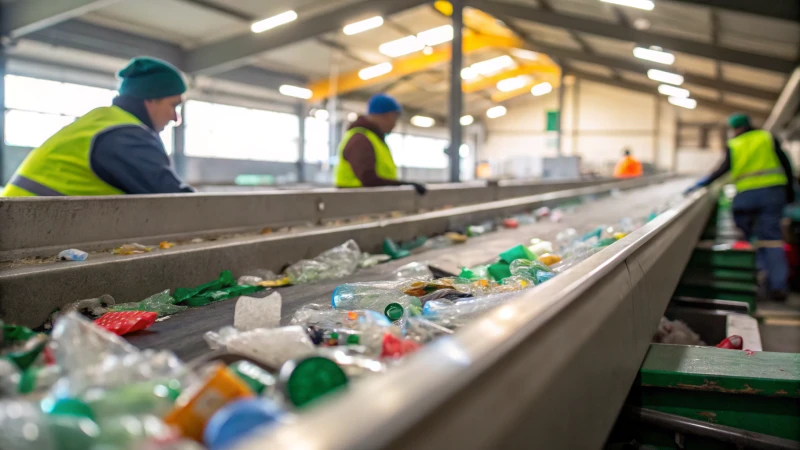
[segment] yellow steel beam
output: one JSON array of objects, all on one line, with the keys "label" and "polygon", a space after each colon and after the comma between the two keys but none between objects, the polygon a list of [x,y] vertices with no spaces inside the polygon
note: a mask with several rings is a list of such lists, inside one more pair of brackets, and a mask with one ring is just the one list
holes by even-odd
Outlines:
[{"label": "yellow steel beam", "polygon": [[[498,20],[492,16],[481,11],[470,7],[465,7],[463,15],[463,22],[466,27],[482,34],[489,34],[499,36],[515,37],[515,34],[511,30],[500,24]],[[449,1],[440,0],[434,2],[434,6],[439,12],[448,17],[452,15],[452,5]]]},{"label": "yellow steel beam", "polygon": [[[312,83],[307,86],[312,92],[311,102],[322,100],[334,94],[341,94],[349,92],[396,79],[406,75],[424,70],[444,62],[449,61],[451,52],[449,44],[443,44],[434,48],[432,53],[426,55],[420,52],[407,56],[396,58],[391,61],[392,71],[384,75],[366,80],[359,78],[358,71],[354,71],[340,75],[335,86],[331,85],[330,80],[321,80]],[[518,38],[511,36],[480,35],[466,32],[462,43],[464,55],[488,48],[516,48],[523,44]]]},{"label": "yellow steel beam", "polygon": [[557,65],[548,63],[539,63],[537,62],[520,66],[516,68],[510,69],[491,76],[485,77],[470,81],[466,81],[462,83],[462,88],[464,93],[471,93],[495,86],[500,81],[518,76],[541,73],[546,74],[560,74],[560,69]]},{"label": "yellow steel beam", "polygon": [[552,86],[554,90],[560,87],[560,82],[558,76],[554,76],[550,75],[539,79],[519,89],[507,92],[497,91],[491,95],[491,100],[496,103],[500,103],[515,97],[526,94],[530,95],[531,88],[543,82],[549,82]]}]

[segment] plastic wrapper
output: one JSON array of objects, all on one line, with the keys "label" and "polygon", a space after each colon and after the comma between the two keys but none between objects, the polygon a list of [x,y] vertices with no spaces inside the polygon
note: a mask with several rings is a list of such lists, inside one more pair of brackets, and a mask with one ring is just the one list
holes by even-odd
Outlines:
[{"label": "plastic wrapper", "polygon": [[115,306],[115,299],[110,295],[106,294],[96,298],[80,300],[70,303],[62,307],[54,316],[57,317],[74,311],[87,316],[96,317],[103,315]]},{"label": "plastic wrapper", "polygon": [[77,249],[66,249],[68,250],[61,251],[58,255],[58,259],[64,261],[85,261],[88,257],[88,253]]},{"label": "plastic wrapper", "polygon": [[546,274],[552,272],[552,269],[546,265],[538,261],[532,261],[521,259],[513,262],[510,266],[511,273],[515,276],[521,276],[531,280],[535,283],[538,284],[543,281],[540,279]]},{"label": "plastic wrapper", "polygon": [[262,363],[272,368],[278,368],[287,360],[304,357],[314,353],[314,346],[304,327],[294,325],[285,327],[269,329],[257,329],[243,332],[239,332],[234,329],[226,328],[215,334],[206,333],[206,341],[211,340],[215,346],[224,347],[230,352],[246,356]]},{"label": "plastic wrapper", "polygon": [[400,280],[423,280],[428,281],[434,278],[433,274],[426,264],[418,262],[413,262],[402,266],[393,272],[393,278]]},{"label": "plastic wrapper", "polygon": [[363,253],[361,259],[359,263],[359,267],[363,268],[367,268],[375,266],[379,264],[390,260],[392,258],[388,255],[382,254],[378,254],[372,255],[368,253]]},{"label": "plastic wrapper", "polygon": [[179,288],[175,290],[174,296],[176,303],[193,307],[206,305],[215,302],[234,297],[244,295],[263,290],[262,286],[246,286],[238,285],[231,272],[226,270],[222,272],[217,279],[193,288]]},{"label": "plastic wrapper", "polygon": [[569,247],[577,238],[577,231],[573,228],[568,228],[563,230],[557,234],[556,241],[559,247],[562,249]]},{"label": "plastic wrapper", "polygon": [[237,284],[241,285],[252,286],[257,286],[259,283],[265,281],[261,277],[249,275],[245,275],[238,278]]},{"label": "plastic wrapper", "polygon": [[311,260],[302,260],[290,266],[286,270],[286,274],[293,284],[303,284],[321,280],[341,278],[353,273],[361,260],[361,252],[356,242],[351,239],[340,246],[331,249],[323,253]]},{"label": "plastic wrapper", "polygon": [[140,254],[150,252],[152,248],[141,244],[135,243],[130,244],[125,244],[120,247],[113,249],[112,253],[120,255],[129,255]]},{"label": "plastic wrapper", "polygon": [[111,311],[146,311],[155,312],[161,317],[177,313],[187,309],[188,307],[175,304],[176,300],[171,296],[169,290],[165,290],[149,297],[139,302],[135,302],[119,304],[114,306],[109,309]]},{"label": "plastic wrapper", "polygon": [[109,357],[122,357],[139,352],[136,348],[123,339],[99,327],[76,312],[71,312],[59,317],[54,327],[50,344],[57,363],[69,373],[78,372],[84,368],[101,364]]},{"label": "plastic wrapper", "polygon": [[539,239],[532,239],[531,244],[528,248],[532,253],[538,256],[542,255],[546,253],[551,253],[554,251],[552,243],[548,241],[543,241]]},{"label": "plastic wrapper", "polygon": [[237,300],[234,313],[234,327],[242,331],[252,330],[258,328],[271,328],[278,327],[280,324],[282,301],[280,293],[275,292],[264,298],[257,298],[242,296]]}]

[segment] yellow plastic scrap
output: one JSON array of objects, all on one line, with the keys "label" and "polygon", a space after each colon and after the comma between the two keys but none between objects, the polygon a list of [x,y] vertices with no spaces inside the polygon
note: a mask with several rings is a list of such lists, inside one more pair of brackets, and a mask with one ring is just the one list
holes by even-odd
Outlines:
[{"label": "yellow plastic scrap", "polygon": [[619,240],[625,237],[629,233],[620,232],[618,232],[613,234],[614,239]]},{"label": "yellow plastic scrap", "polygon": [[280,287],[292,284],[291,283],[288,277],[278,279],[274,280],[267,280],[257,283],[258,286],[267,287]]},{"label": "yellow plastic scrap", "polygon": [[445,233],[445,237],[449,239],[451,242],[456,243],[463,243],[467,241],[467,236],[454,232],[447,232],[449,233]]},{"label": "yellow plastic scrap", "polygon": [[147,247],[141,244],[134,243],[132,244],[125,244],[120,247],[113,249],[113,254],[124,255],[132,255],[145,253],[151,251],[152,249],[151,247]]},{"label": "yellow plastic scrap", "polygon": [[274,231],[270,228],[268,227],[261,230],[260,234],[264,235],[269,234],[270,234]]},{"label": "yellow plastic scrap", "polygon": [[162,241],[161,243],[160,241],[159,247],[162,249],[168,249],[174,247],[175,243],[174,243],[167,241]]},{"label": "yellow plastic scrap", "polygon": [[547,253],[542,255],[538,258],[538,261],[548,266],[554,265],[562,260],[561,256],[554,254]]}]

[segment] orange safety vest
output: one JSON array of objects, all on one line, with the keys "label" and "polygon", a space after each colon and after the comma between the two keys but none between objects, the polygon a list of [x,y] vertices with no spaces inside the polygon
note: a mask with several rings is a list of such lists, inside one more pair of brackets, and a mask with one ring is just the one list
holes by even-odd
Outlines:
[{"label": "orange safety vest", "polygon": [[614,172],[614,178],[633,178],[642,176],[643,174],[642,164],[637,160],[630,156],[626,156],[616,164]]}]

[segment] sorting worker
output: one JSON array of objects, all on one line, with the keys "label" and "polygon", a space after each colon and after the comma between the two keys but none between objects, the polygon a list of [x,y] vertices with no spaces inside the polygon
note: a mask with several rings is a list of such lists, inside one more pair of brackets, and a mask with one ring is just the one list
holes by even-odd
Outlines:
[{"label": "sorting worker", "polygon": [[402,109],[399,103],[392,97],[382,94],[376,94],[368,102],[368,114],[357,118],[350,126],[339,145],[338,160],[334,173],[334,179],[336,187],[347,188],[389,186],[412,185],[420,196],[425,194],[427,190],[424,185],[413,182],[398,180],[397,169],[390,150],[384,138],[393,130],[399,120]]},{"label": "sorting worker", "polygon": [[179,70],[164,61],[147,57],[136,57],[116,75],[120,78],[119,93],[110,106],[94,109],[57,132],[39,147],[31,151],[0,195],[5,197],[26,196],[84,196],[194,192],[193,188],[185,184],[174,171],[159,135],[171,121],[178,122],[177,108],[182,104],[187,87]]},{"label": "sorting worker", "polygon": [[788,265],[783,245],[780,223],[785,205],[794,201],[794,195],[791,163],[773,135],[765,130],[755,129],[747,115],[735,114],[728,119],[732,137],[728,142],[725,158],[719,168],[687,190],[689,192],[708,185],[729,172],[737,190],[737,194],[733,201],[733,215],[736,226],[742,230],[747,240],[757,237],[757,269],[766,275],[766,282],[762,289],[762,296],[780,301],[786,299],[788,294]]},{"label": "sorting worker", "polygon": [[614,171],[614,178],[620,179],[641,177],[643,174],[643,170],[641,162],[640,162],[631,155],[631,151],[629,149],[625,149],[623,153],[623,157],[616,165]]}]

